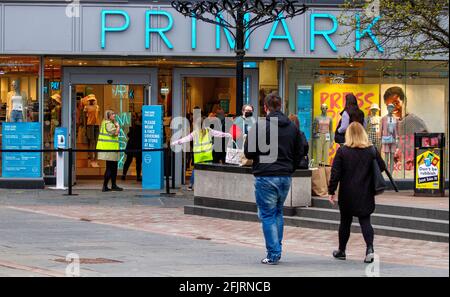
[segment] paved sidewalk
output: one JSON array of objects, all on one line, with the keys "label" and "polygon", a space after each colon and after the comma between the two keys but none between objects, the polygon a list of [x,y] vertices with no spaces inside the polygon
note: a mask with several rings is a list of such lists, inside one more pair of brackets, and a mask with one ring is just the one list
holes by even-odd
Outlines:
[{"label": "paved sidewalk", "polygon": [[[214,240],[198,239],[133,230],[118,227],[15,210],[0,207],[0,217],[4,220],[0,226],[0,276],[64,276],[68,265],[65,261],[66,255],[76,253],[80,258],[80,276],[223,276],[227,277],[254,276],[366,276],[367,266],[360,261],[339,261],[326,257],[302,254],[286,251],[279,266],[269,266],[258,264],[263,252],[263,248],[232,244],[224,244]],[[409,265],[390,264],[383,261],[372,271],[379,272],[379,276],[448,276],[448,269],[439,269]]]},{"label": "paved sidewalk", "polygon": [[[74,222],[82,221],[91,226],[105,225],[112,228],[118,228],[124,232],[139,231],[154,236],[168,236],[172,238],[206,242],[221,246],[227,249],[257,249],[252,254],[253,262],[264,255],[264,245],[260,223],[235,221],[204,217],[184,215],[182,206],[193,203],[188,193],[180,193],[174,198],[163,198],[159,196],[159,192],[144,193],[140,191],[130,191],[119,193],[103,193],[87,190],[78,190],[79,196],[70,197],[62,196],[60,192],[38,191],[8,191],[0,190],[0,209],[13,212],[41,214],[45,217],[57,217]],[[376,250],[381,259],[382,263],[388,264],[413,265],[422,269],[435,268],[444,271],[448,274],[449,258],[448,243],[437,243],[388,237],[376,236],[375,244]],[[287,255],[296,255],[316,257],[328,261],[332,260],[330,254],[337,244],[337,233],[333,231],[319,230],[294,227],[286,227],[284,249]],[[348,258],[360,264],[365,251],[364,242],[361,234],[354,234],[351,238],[348,251]]]}]

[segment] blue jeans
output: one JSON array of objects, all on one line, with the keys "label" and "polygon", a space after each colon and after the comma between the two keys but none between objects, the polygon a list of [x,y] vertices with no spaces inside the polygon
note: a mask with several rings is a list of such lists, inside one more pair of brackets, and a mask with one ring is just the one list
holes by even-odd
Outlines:
[{"label": "blue jeans", "polygon": [[10,114],[10,122],[23,122],[23,112],[18,110],[12,110]]},{"label": "blue jeans", "polygon": [[274,177],[270,176],[268,177],[255,177],[255,192],[256,202],[258,209],[258,216],[262,223],[263,234],[265,238],[267,253],[267,258],[273,261],[278,261],[281,257],[284,222],[283,217],[283,206],[291,185],[291,177],[286,176]]},{"label": "blue jeans", "polygon": [[193,186],[194,184],[194,168],[191,173],[190,181],[190,185]]}]

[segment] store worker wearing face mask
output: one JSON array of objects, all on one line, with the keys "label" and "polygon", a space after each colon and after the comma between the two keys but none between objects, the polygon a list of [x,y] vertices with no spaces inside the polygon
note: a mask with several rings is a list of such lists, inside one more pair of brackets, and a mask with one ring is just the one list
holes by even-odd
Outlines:
[{"label": "store worker wearing face mask", "polygon": [[247,104],[243,106],[242,111],[242,115],[238,117],[234,120],[233,127],[233,132],[232,130],[233,137],[237,142],[239,147],[242,147],[244,136],[244,135],[248,135],[249,130],[253,127],[256,122],[255,118],[253,115],[254,109],[252,105]]},{"label": "store worker wearing face mask", "polygon": [[243,134],[248,134],[248,132],[253,125],[254,125],[256,121],[253,115],[254,109],[252,105],[247,104],[243,106],[242,111],[242,115],[236,118],[234,122],[234,126],[235,124],[241,130]]}]

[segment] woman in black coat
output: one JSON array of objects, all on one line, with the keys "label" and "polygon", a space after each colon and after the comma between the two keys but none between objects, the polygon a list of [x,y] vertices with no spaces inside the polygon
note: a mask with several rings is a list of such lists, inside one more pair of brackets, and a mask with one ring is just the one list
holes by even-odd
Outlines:
[{"label": "woman in black coat", "polygon": [[330,197],[330,202],[334,205],[337,200],[335,193],[339,183],[339,201],[338,201],[341,217],[339,232],[339,249],[333,253],[334,258],[346,260],[346,246],[349,239],[353,217],[358,217],[364,238],[367,246],[366,255],[364,262],[369,263],[373,262],[374,252],[373,246],[374,232],[369,218],[375,209],[375,197],[373,180],[372,161],[376,159],[381,171],[385,170],[386,166],[379,153],[370,143],[364,128],[360,123],[354,122],[348,126],[345,137],[346,139],[345,145],[339,148],[333,162],[328,190]]}]

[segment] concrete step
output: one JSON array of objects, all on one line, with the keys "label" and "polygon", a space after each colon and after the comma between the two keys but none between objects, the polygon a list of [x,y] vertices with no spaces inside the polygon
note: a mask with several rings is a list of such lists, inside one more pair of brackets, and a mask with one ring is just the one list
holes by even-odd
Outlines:
[{"label": "concrete step", "polygon": [[[438,220],[449,220],[449,211],[447,210],[434,209],[415,207],[400,206],[394,205],[377,204],[376,207],[375,213],[380,214],[384,214],[402,216],[421,218],[431,219]],[[330,203],[327,198],[322,198],[312,197],[312,206],[318,208],[333,209],[333,207]]]},{"label": "concrete step", "polygon": [[[411,229],[385,226],[373,225],[376,235],[387,236],[411,239],[439,242],[448,242],[449,237],[448,233],[444,233],[418,230]],[[250,221],[258,221],[257,213],[246,211],[231,210],[225,209],[200,206],[193,206],[185,206],[184,210],[185,214],[196,215],[219,218],[226,219]],[[285,216],[285,225],[316,229],[321,229],[337,231],[339,227],[339,222],[334,220],[330,220],[311,218],[305,218],[294,216]],[[355,222],[352,226],[352,232],[361,232],[359,225]]]},{"label": "concrete step", "polygon": [[[416,230],[444,233],[449,233],[449,224],[448,220],[439,220],[416,217],[382,214],[376,213],[372,215],[371,220],[372,224],[382,226],[398,228],[402,228]],[[340,218],[340,214],[339,210],[322,208],[311,207],[309,208],[296,208],[296,216],[303,218],[309,218],[327,220],[335,221],[339,222]],[[358,220],[355,217],[354,222],[358,224]]]}]

